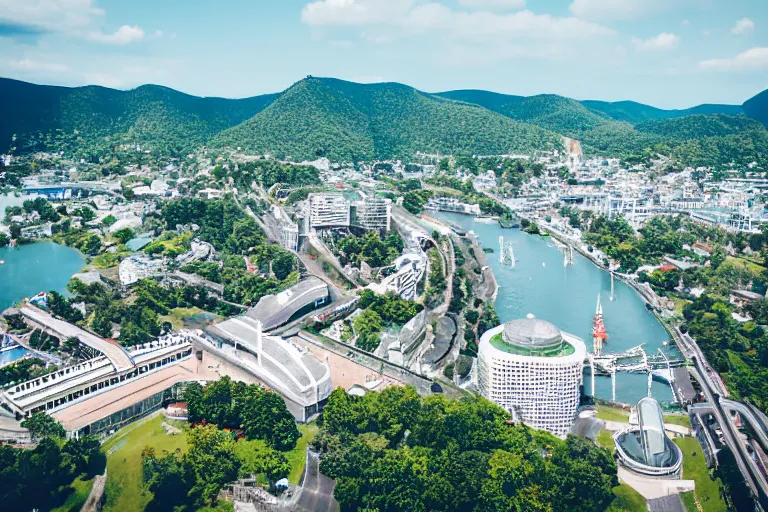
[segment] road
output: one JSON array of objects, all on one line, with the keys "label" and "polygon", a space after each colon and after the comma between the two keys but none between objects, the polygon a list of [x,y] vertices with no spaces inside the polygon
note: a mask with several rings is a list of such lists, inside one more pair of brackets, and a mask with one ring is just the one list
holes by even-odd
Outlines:
[{"label": "road", "polygon": [[[686,358],[693,362],[700,376],[699,380],[705,395],[711,402],[713,414],[723,433],[723,439],[733,454],[745,482],[757,499],[759,506],[763,509],[768,508],[768,485],[763,474],[756,465],[739,436],[738,431],[725,410],[721,401],[725,387],[720,378],[713,376],[714,372],[707,362],[701,350],[691,337],[682,333],[676,328],[676,337],[681,350]],[[726,400],[731,404],[735,402]]]},{"label": "road", "polygon": [[319,472],[319,457],[315,454],[308,452],[307,459],[307,463],[303,485],[303,489],[298,501],[298,505],[305,510],[315,512],[333,512],[339,510],[339,505],[333,496],[335,482]]}]

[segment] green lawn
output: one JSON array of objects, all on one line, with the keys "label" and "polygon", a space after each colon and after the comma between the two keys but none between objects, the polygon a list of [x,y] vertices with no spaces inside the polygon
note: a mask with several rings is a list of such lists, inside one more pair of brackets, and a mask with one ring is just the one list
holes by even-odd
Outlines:
[{"label": "green lawn", "polygon": [[631,487],[625,484],[622,484],[613,488],[614,500],[608,508],[606,512],[643,512],[647,511],[646,499]]},{"label": "green lawn", "polygon": [[175,308],[170,310],[167,315],[160,316],[160,322],[169,321],[175,330],[179,330],[187,327],[185,320],[198,314],[204,311],[196,307],[194,308]]},{"label": "green lawn", "polygon": [[319,428],[315,422],[310,424],[299,424],[298,428],[302,436],[298,441],[296,447],[286,454],[291,467],[291,471],[288,478],[291,484],[295,485],[298,484],[304,471],[306,460],[306,447],[318,432]]},{"label": "green lawn", "polygon": [[185,434],[167,435],[161,425],[164,419],[161,415],[147,421],[131,425],[120,431],[103,445],[103,449],[107,456],[107,467],[108,475],[105,489],[106,499],[105,512],[141,512],[152,498],[151,494],[144,491],[142,485],[142,468],[141,453],[146,446],[154,448],[157,455],[162,455],[164,451],[172,452],[177,449],[186,450],[186,439]]},{"label": "green lawn", "polygon": [[626,411],[620,408],[601,405],[596,406],[597,413],[596,417],[600,419],[617,422],[628,423],[629,419],[629,411]]},{"label": "green lawn", "polygon": [[698,512],[698,508],[696,505],[693,491],[688,491],[690,492],[681,493],[680,496],[686,511],[689,512]]},{"label": "green lawn", "polygon": [[663,417],[665,424],[671,424],[685,427],[690,428],[690,420],[688,414],[667,414]]},{"label": "green lawn", "polygon": [[612,453],[615,452],[615,445],[613,440],[613,436],[612,432],[604,429],[603,428],[598,435],[596,440],[599,445],[610,449]]},{"label": "green lawn", "polygon": [[[695,495],[702,508],[703,512],[722,512],[726,510],[726,505],[721,496],[721,483],[719,479],[715,481],[711,480],[704,455],[698,442],[695,438],[678,438],[673,441],[681,448],[683,455],[683,479],[695,480]],[[692,499],[688,497],[683,500],[687,508]]]},{"label": "green lawn", "polygon": [[85,503],[91,491],[94,482],[93,478],[85,481],[77,477],[69,487],[72,489],[72,493],[68,497],[64,504],[52,510],[51,512],[79,512]]}]

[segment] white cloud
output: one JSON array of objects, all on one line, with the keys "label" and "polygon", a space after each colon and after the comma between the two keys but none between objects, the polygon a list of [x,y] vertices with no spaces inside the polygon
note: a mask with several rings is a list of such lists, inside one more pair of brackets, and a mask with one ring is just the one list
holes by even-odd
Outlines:
[{"label": "white cloud", "polygon": [[690,26],[691,23],[690,20],[686,19],[683,19],[680,24],[682,25],[680,26]]},{"label": "white cloud", "polygon": [[731,30],[731,33],[735,35],[744,35],[751,34],[755,29],[755,24],[750,18],[744,18],[739,20]]},{"label": "white cloud", "polygon": [[579,18],[593,21],[612,20],[627,20],[645,17],[665,8],[663,0],[573,0],[569,7],[570,12]]},{"label": "white cloud", "polygon": [[476,9],[490,9],[505,10],[520,9],[524,8],[526,4],[526,0],[459,0],[460,6]]},{"label": "white cloud", "polygon": [[85,28],[104,16],[104,10],[94,6],[92,0],[0,0],[0,20],[5,23],[46,31],[57,32],[66,32]]},{"label": "white cloud", "polygon": [[100,32],[96,32],[90,33],[88,37],[90,40],[107,44],[124,45],[140,41],[144,38],[144,31],[138,26],[123,25],[115,32],[111,34],[104,34]]},{"label": "white cloud", "polygon": [[302,10],[302,21],[307,24],[316,25],[355,26],[394,23],[403,16],[416,4],[415,0],[320,0],[307,4]]},{"label": "white cloud", "polygon": [[68,66],[60,63],[39,61],[26,58],[18,60],[11,60],[7,62],[8,66],[11,68],[22,71],[39,71],[60,72],[64,72],[68,70]]},{"label": "white cloud", "polygon": [[382,28],[384,34],[376,34],[366,31],[366,39],[391,41],[400,35],[421,34],[439,31],[445,37],[489,41],[490,36],[501,39],[525,38],[535,40],[585,40],[590,38],[615,35],[614,31],[608,27],[571,17],[555,17],[547,14],[539,15],[527,10],[510,13],[496,13],[485,11],[457,11],[437,2],[421,3],[414,0],[318,0],[306,5],[302,12],[302,21],[306,24],[316,26],[337,26]]},{"label": "white cloud", "polygon": [[751,71],[768,69],[768,47],[756,47],[741,53],[732,58],[703,60],[699,62],[699,68],[703,70],[712,71],[721,71],[725,72],[732,71]]},{"label": "white cloud", "polygon": [[656,36],[645,40],[634,38],[632,39],[632,43],[636,51],[646,52],[647,51],[661,51],[670,49],[678,45],[680,41],[680,37],[674,34],[668,33],[661,33]]}]

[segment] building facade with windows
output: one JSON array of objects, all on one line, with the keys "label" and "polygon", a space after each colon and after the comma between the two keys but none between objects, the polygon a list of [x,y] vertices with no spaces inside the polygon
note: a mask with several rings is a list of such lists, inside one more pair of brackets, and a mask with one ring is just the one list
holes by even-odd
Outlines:
[{"label": "building facade with windows", "polygon": [[485,332],[481,337],[478,352],[478,386],[481,394],[510,412],[514,419],[536,429],[546,430],[559,437],[565,437],[571,429],[579,403],[583,364],[586,354],[586,346],[583,340],[571,334],[565,333],[549,322],[534,318],[526,318],[512,321]]}]

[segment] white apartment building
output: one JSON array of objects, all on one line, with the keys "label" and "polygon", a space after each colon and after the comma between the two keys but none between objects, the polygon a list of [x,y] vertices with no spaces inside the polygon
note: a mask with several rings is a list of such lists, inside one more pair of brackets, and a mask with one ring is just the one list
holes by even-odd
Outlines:
[{"label": "white apartment building", "polygon": [[551,323],[535,318],[526,318],[512,321],[485,332],[481,337],[478,352],[478,386],[481,394],[510,412],[514,418],[533,428],[546,430],[559,437],[565,437],[571,429],[578,406],[586,346],[583,340],[573,335],[563,332]]},{"label": "white apartment building", "polygon": [[384,199],[371,197],[355,203],[352,207],[351,222],[353,226],[362,228],[368,230],[376,230],[380,232],[388,232],[390,229],[391,207],[391,203]]},{"label": "white apartment building", "polygon": [[310,229],[336,227],[346,227],[350,226],[350,206],[348,201],[344,198],[342,194],[331,194],[320,193],[318,194],[310,194],[308,198],[309,208],[309,213],[308,220]]}]

